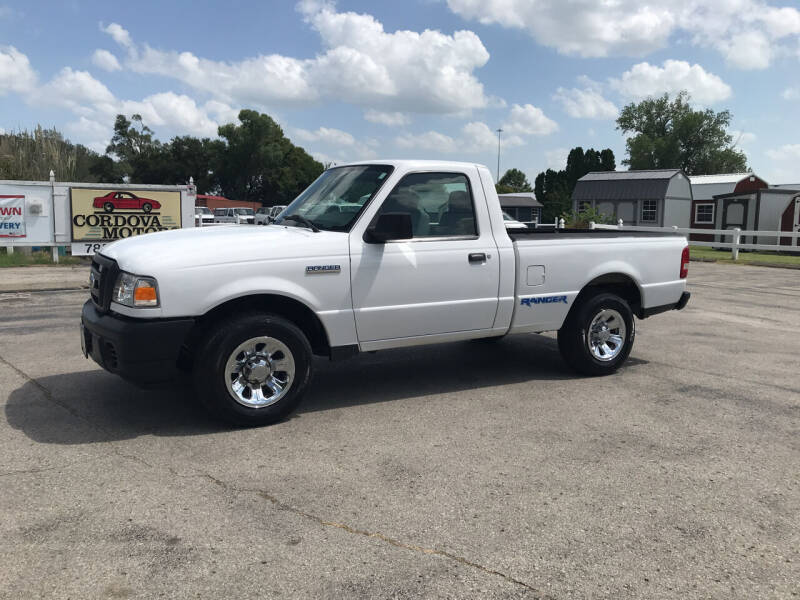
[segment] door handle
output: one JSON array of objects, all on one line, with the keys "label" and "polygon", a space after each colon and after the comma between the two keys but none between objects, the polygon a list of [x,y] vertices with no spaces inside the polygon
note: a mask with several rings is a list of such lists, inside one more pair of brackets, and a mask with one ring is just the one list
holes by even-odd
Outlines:
[{"label": "door handle", "polygon": [[468,256],[468,261],[471,263],[482,263],[486,262],[487,258],[486,253],[470,253]]}]

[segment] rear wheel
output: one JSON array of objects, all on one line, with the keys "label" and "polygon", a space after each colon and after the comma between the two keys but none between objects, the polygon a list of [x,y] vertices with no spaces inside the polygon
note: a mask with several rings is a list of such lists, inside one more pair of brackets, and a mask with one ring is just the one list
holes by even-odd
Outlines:
[{"label": "rear wheel", "polygon": [[216,324],[200,350],[194,369],[194,380],[196,391],[207,408],[215,415],[234,424],[244,426],[257,426],[273,423],[287,416],[300,402],[310,379],[312,367],[312,353],[310,345],[302,331],[290,321],[276,315],[255,313],[247,313]]},{"label": "rear wheel", "polygon": [[103,208],[106,213],[112,213],[114,209],[114,205],[110,202],[106,202],[103,204]]},{"label": "rear wheel", "polygon": [[605,375],[615,372],[625,361],[631,352],[635,336],[635,324],[632,311],[625,300],[615,294],[602,292],[595,295],[581,299],[580,304],[575,307],[558,333],[558,343],[560,352],[565,361],[576,371],[589,375]]}]

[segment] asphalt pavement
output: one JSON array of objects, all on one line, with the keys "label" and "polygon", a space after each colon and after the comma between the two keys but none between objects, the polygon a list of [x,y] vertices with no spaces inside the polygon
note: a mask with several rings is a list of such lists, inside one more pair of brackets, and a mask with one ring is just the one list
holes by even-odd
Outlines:
[{"label": "asphalt pavement", "polygon": [[320,360],[305,404],[287,421],[260,429],[233,429],[207,418],[184,382],[168,389],[141,390],[103,371],[79,353],[78,322],[86,291],[0,293],[0,598],[100,598],[204,597],[211,598],[797,598],[800,584],[800,271],[692,262],[689,307],[637,322],[637,339],[629,363],[616,375],[599,379],[576,376],[562,365],[553,336],[522,335],[493,343],[473,342],[379,352],[335,364]]}]

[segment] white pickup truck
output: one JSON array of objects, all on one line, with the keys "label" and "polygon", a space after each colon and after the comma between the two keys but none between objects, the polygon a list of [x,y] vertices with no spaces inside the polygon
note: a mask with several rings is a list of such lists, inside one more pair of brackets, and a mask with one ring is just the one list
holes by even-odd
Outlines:
[{"label": "white pickup truck", "polygon": [[559,351],[571,368],[588,375],[612,374],[627,358],[634,342],[635,318],[684,307],[690,296],[685,290],[689,256],[686,240],[679,235],[588,230],[530,230],[508,234],[490,173],[486,167],[465,163],[422,161],[374,161],[329,168],[268,227],[218,227],[167,231],[126,239],[107,246],[94,259],[90,277],[91,297],[82,311],[81,340],[84,353],[109,371],[136,382],[155,383],[188,372],[203,403],[218,416],[239,425],[261,425],[281,419],[297,406],[311,381],[314,354],[336,360],[365,351],[557,330]]}]

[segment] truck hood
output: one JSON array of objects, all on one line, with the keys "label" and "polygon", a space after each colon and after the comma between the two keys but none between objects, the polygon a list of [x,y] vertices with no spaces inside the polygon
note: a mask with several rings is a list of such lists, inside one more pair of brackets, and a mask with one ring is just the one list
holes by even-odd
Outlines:
[{"label": "truck hood", "polygon": [[165,270],[202,267],[211,265],[238,264],[286,258],[322,257],[348,254],[348,233],[320,231],[316,233],[304,227],[274,225],[262,226],[222,225],[212,227],[179,229],[141,235],[114,242],[103,249],[102,254],[117,261],[121,269],[135,274],[156,276]]}]

